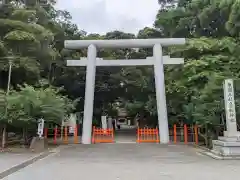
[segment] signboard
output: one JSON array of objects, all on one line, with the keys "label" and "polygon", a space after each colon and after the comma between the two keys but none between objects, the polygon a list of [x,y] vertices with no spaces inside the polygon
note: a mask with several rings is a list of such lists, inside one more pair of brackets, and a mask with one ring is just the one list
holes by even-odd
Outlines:
[{"label": "signboard", "polygon": [[235,102],[234,95],[234,91],[233,80],[231,79],[226,79],[224,83],[224,95],[225,105],[226,119],[227,131],[235,132],[237,131],[236,118]]},{"label": "signboard", "polygon": [[71,125],[69,128],[69,134],[74,134],[74,129]]},{"label": "signboard", "polygon": [[41,139],[42,135],[43,137],[44,123],[44,119],[39,119],[38,122],[38,128],[37,133]]}]

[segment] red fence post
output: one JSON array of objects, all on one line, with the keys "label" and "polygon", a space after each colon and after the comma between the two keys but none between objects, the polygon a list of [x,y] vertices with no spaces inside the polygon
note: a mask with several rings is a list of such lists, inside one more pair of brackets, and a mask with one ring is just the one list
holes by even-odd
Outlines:
[{"label": "red fence post", "polygon": [[140,137],[139,139],[140,135],[139,126],[137,129],[137,143],[139,143]]},{"label": "red fence post", "polygon": [[178,143],[177,142],[177,128],[176,124],[174,124],[173,131],[174,144]]},{"label": "red fence post", "polygon": [[155,129],[156,137],[156,142],[159,143],[160,141],[159,135],[158,128]]},{"label": "red fence post", "polygon": [[78,142],[78,125],[76,123],[74,131],[74,143],[77,144]]},{"label": "red fence post", "polygon": [[95,143],[95,126],[93,126],[92,141],[92,143]]},{"label": "red fence post", "polygon": [[48,128],[44,128],[44,137],[47,138],[48,136]]}]

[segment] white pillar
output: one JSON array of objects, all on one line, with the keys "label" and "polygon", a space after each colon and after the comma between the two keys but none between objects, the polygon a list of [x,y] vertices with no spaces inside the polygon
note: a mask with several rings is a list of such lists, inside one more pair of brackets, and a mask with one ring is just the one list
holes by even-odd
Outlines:
[{"label": "white pillar", "polygon": [[113,120],[112,117],[108,117],[108,121],[107,119],[108,124],[108,128],[111,129],[113,128],[113,122],[112,124]]},{"label": "white pillar", "polygon": [[91,144],[92,124],[93,113],[94,95],[95,83],[96,63],[97,50],[95,46],[95,45],[90,44],[88,48],[87,62],[86,75],[85,97],[84,108],[83,126],[82,139],[82,144]]},{"label": "white pillar", "polygon": [[164,144],[169,143],[169,131],[168,126],[167,107],[166,103],[165,84],[164,74],[163,61],[162,46],[159,44],[155,44],[153,48],[153,55],[155,59],[154,67],[155,81],[156,94],[157,106],[158,119],[160,135],[160,142]]}]

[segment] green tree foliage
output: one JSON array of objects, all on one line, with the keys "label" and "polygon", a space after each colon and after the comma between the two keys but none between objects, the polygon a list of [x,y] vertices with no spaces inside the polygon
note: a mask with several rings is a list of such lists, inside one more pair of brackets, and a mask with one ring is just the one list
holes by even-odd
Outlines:
[{"label": "green tree foliage", "polygon": [[[223,125],[225,117],[223,97],[223,91],[222,84],[224,79],[231,78],[238,80],[240,67],[239,60],[239,37],[237,24],[239,24],[237,17],[239,13],[238,8],[238,1],[213,0],[209,1],[191,0],[183,4],[180,0],[177,7],[171,7],[164,10],[160,10],[155,21],[155,27],[161,29],[163,34],[168,37],[188,37],[189,39],[186,46],[178,47],[171,47],[166,50],[173,56],[182,56],[186,59],[183,67],[166,67],[166,77],[169,113],[175,117],[190,123],[194,122],[199,124],[203,127],[209,128],[207,136],[211,138],[215,138],[218,132],[219,125]],[[236,110],[239,118],[239,104],[237,103]],[[236,96],[236,102],[239,102],[239,96]]]},{"label": "green tree foliage", "polygon": [[[60,58],[61,49],[56,49],[57,43],[60,39],[54,41],[55,36],[62,36],[65,32],[61,29],[63,25],[69,25],[69,22],[57,22],[57,18],[65,13],[56,11],[53,7],[54,3],[48,3],[44,7],[34,1],[16,1],[12,0],[0,5],[0,76],[1,74],[0,86],[1,90],[0,95],[1,108],[0,106],[0,127],[4,128],[3,132],[6,132],[7,126],[20,128],[36,128],[36,123],[39,118],[44,118],[46,123],[51,122],[59,124],[65,116],[74,110],[78,100],[72,100],[62,93],[62,89],[54,87],[48,83],[52,83],[51,70],[51,66],[56,60]],[[10,84],[10,91],[6,93],[7,89],[7,83],[9,79],[9,68],[11,64],[12,70]],[[47,80],[47,84],[41,84]],[[2,146],[4,148],[4,140]]]},{"label": "green tree foliage", "polygon": [[[224,112],[222,83],[225,78],[232,78],[238,80],[240,75],[239,52],[239,18],[240,14],[239,7],[239,1],[235,0],[181,0],[177,1],[167,0],[159,0],[160,7],[155,20],[153,28],[145,27],[136,35],[117,31],[109,32],[104,35],[94,34],[88,34],[72,24],[69,12],[54,9],[54,2],[48,2],[42,6],[34,0],[30,0],[22,7],[22,1],[9,0],[13,3],[0,6],[0,57],[1,61],[0,70],[1,79],[0,86],[5,92],[8,78],[9,60],[13,62],[13,68],[11,82],[11,92],[7,100],[16,103],[21,97],[25,105],[17,104],[21,111],[9,114],[14,122],[18,119],[31,121],[41,116],[46,117],[50,120],[58,121],[59,117],[68,112],[66,104],[73,104],[64,100],[65,95],[73,100],[80,97],[84,99],[85,83],[85,67],[66,67],[65,59],[77,59],[86,56],[86,49],[74,51],[64,49],[64,40],[71,39],[119,39],[142,38],[168,38],[183,37],[187,38],[187,45],[164,48],[164,54],[174,57],[183,57],[185,61],[184,65],[171,65],[165,66],[165,73],[168,114],[171,123],[175,122],[197,123],[201,126],[210,129],[207,135],[213,138],[217,134],[218,126],[224,124]],[[97,67],[94,113],[96,117],[107,111],[111,114],[115,114],[117,101],[121,107],[125,107],[130,115],[143,114],[155,121],[157,114],[153,68],[149,67]],[[107,59],[142,59],[152,55],[152,49],[125,49],[114,50],[99,49],[98,56]],[[83,101],[79,101],[77,105],[77,111],[83,111]],[[239,117],[239,109],[240,95],[235,97],[237,104],[236,108]],[[47,86],[40,86],[42,80],[48,80]],[[53,87],[64,87],[58,94]],[[6,102],[4,91],[1,95],[1,102]],[[9,111],[16,111],[15,106],[10,104]],[[44,98],[49,95],[57,98]],[[20,88],[18,85],[29,84]],[[34,101],[38,96],[41,100]],[[29,98],[25,97],[25,92]]]},{"label": "green tree foliage", "polygon": [[60,95],[58,90],[56,90],[50,87],[46,88],[34,88],[34,87],[26,85],[22,87],[17,91],[12,91],[7,97],[7,119],[13,121],[29,121],[33,123],[36,123],[38,119],[42,118],[50,122],[54,122],[60,124],[64,116],[72,110],[74,110],[74,106],[75,103],[70,100],[65,96]]}]

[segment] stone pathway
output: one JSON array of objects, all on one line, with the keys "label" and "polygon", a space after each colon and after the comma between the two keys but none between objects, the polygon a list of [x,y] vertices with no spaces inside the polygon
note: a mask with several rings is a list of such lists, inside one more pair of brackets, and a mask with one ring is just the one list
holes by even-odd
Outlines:
[{"label": "stone pathway", "polygon": [[52,156],[52,155],[33,164],[3,179],[6,180],[40,180],[44,179],[49,180],[83,179],[92,180],[194,180],[216,180],[239,179],[240,161],[224,161],[214,160],[208,157],[199,154],[197,149],[188,146],[180,145],[141,144],[97,144],[93,145],[71,145]]}]

